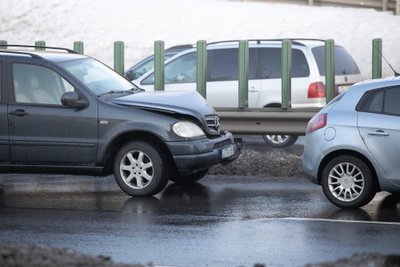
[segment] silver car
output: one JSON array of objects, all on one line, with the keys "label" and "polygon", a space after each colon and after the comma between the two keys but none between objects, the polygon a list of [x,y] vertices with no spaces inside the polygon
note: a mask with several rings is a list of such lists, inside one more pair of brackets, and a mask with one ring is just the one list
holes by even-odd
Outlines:
[{"label": "silver car", "polygon": [[313,183],[320,184],[326,197],[335,205],[345,208],[355,208],[363,206],[370,202],[378,191],[400,192],[400,77],[363,82],[352,86],[350,90],[338,96],[333,100],[310,120],[307,127],[302,164],[303,171],[307,174]]}]

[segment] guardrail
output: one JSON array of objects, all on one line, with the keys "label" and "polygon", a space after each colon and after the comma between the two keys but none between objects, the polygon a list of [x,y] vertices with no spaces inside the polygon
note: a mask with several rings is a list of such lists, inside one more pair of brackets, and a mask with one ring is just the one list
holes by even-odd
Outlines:
[{"label": "guardrail", "polygon": [[[361,0],[363,1],[357,0],[280,0],[282,1],[273,0],[260,0],[265,2],[278,2],[283,3],[281,2],[292,3],[301,3],[311,5],[338,5],[343,6],[362,7],[373,8],[378,9],[384,11],[393,11],[395,15],[400,15],[400,0]],[[243,1],[251,1],[249,0],[240,0]]]},{"label": "guardrail", "polygon": [[[221,124],[222,128],[238,134],[287,134],[304,135],[307,123],[310,119],[319,109],[291,109],[291,52],[292,40],[286,38],[282,43],[282,108],[248,108],[248,73],[249,47],[247,39],[239,42],[239,79],[238,84],[239,108],[222,108],[216,109],[221,119]],[[335,93],[334,56],[334,40],[325,40],[326,88],[326,98],[328,103],[334,97]],[[206,98],[207,87],[206,77],[207,45],[206,41],[202,40],[197,42],[197,90]],[[154,65],[155,73],[155,90],[164,90],[164,41],[155,41],[154,46],[155,61]],[[372,41],[372,79],[382,78],[382,40],[378,38]],[[117,40],[114,44],[114,69],[122,75],[124,72],[124,42]],[[84,53],[84,44],[80,41],[76,41],[73,45],[74,50],[79,53]],[[35,41],[36,50],[43,50],[45,46],[45,41]],[[0,40],[0,48],[7,48],[7,42]]]},{"label": "guardrail", "polygon": [[308,0],[309,5],[319,4],[319,5],[323,4],[327,4],[344,5],[358,7],[364,7],[380,9],[383,11],[387,11],[390,10],[394,11],[395,16],[396,15],[400,15],[400,0],[362,0],[364,1],[356,0]]},{"label": "guardrail", "polygon": [[236,134],[258,135],[271,134],[279,134],[304,135],[308,121],[320,110],[318,109],[293,109],[271,108],[259,108],[255,109],[249,108],[244,109],[236,108],[220,108],[216,110],[221,120],[221,128]]}]

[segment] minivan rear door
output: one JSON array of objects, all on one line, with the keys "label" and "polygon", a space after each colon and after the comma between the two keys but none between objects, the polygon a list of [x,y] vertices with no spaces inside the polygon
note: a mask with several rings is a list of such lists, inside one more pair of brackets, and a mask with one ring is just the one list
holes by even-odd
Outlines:
[{"label": "minivan rear door", "polygon": [[[208,51],[207,86],[207,101],[214,107],[239,107],[239,84],[238,80],[239,74],[238,48],[217,48]],[[257,61],[256,48],[250,48],[249,51],[248,82],[248,107],[257,107],[261,89],[261,81],[257,75]]]}]

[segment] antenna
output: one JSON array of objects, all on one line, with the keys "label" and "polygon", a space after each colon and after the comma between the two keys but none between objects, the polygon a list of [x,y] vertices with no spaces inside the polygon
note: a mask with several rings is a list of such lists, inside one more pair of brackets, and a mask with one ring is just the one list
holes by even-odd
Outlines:
[{"label": "antenna", "polygon": [[400,72],[399,74],[392,66],[383,54],[381,50],[374,44],[374,48],[378,50],[380,55],[381,55],[381,56],[385,61],[393,72],[395,76],[396,77],[400,76]]}]

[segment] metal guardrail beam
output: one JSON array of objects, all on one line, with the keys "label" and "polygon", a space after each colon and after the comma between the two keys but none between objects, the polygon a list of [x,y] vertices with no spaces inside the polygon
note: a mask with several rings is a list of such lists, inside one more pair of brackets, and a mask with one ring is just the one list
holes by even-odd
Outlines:
[{"label": "metal guardrail beam", "polygon": [[[400,15],[400,0],[278,0],[252,0],[254,1],[277,2],[301,4],[308,3],[308,5],[332,5],[360,7],[372,8],[379,9],[383,11],[389,11],[387,10],[393,11],[395,15]],[[242,1],[252,1],[250,0],[239,0]]]},{"label": "metal guardrail beam", "polygon": [[254,135],[258,134],[262,135],[267,134],[282,134],[305,135],[305,133],[308,121],[320,110],[319,108],[307,109],[292,109],[270,108],[250,109],[252,108],[218,108],[216,109],[221,121],[221,129],[230,131],[235,134],[247,134]]}]

